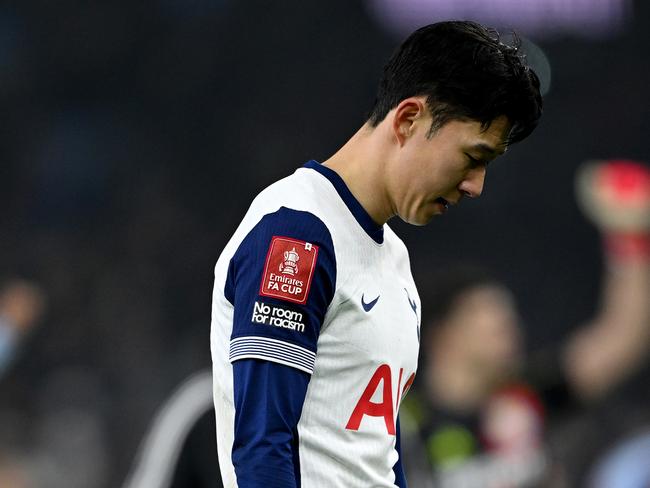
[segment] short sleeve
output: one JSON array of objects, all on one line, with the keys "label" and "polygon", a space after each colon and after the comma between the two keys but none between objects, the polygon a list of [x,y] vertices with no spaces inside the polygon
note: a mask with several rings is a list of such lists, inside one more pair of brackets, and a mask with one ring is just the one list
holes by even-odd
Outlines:
[{"label": "short sleeve", "polygon": [[336,263],[331,235],[324,223],[312,213],[281,207],[278,211],[265,215],[243,240],[230,262],[225,287],[225,296],[234,307],[233,326],[230,347],[230,362],[248,358],[261,359],[290,366],[311,374],[314,366],[319,333],[328,307],[334,295],[336,279]]}]

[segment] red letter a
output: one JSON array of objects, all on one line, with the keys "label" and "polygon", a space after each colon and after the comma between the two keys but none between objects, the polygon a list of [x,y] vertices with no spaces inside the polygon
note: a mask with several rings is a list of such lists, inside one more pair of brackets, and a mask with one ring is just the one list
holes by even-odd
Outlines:
[{"label": "red letter a", "polygon": [[[358,430],[362,419],[364,415],[376,417],[384,417],[387,430],[389,435],[395,435],[395,425],[393,412],[392,395],[391,368],[386,364],[382,364],[373,375],[354,409],[346,426],[346,429],[353,430]],[[381,403],[376,403],[370,401],[379,385],[383,379],[383,399]]]}]

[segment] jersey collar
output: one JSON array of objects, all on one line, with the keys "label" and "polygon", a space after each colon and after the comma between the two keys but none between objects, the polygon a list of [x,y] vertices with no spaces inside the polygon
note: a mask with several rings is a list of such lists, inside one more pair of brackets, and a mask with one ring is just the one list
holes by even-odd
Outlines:
[{"label": "jersey collar", "polygon": [[314,160],[311,160],[304,165],[305,168],[312,169],[316,171],[328,179],[359,224],[370,237],[379,244],[383,244],[383,227],[374,222],[367,212],[353,195],[341,177],[336,172]]}]

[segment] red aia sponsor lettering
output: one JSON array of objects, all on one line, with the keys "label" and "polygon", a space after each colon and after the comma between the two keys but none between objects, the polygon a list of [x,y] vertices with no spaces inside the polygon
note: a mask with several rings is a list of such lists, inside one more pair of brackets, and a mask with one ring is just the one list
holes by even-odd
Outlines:
[{"label": "red aia sponsor lettering", "polygon": [[300,304],[306,303],[318,255],[318,246],[307,242],[280,236],[273,236],[268,251],[259,293],[264,296],[272,297]]},{"label": "red aia sponsor lettering", "polygon": [[[382,364],[377,369],[371,378],[355,407],[346,425],[346,429],[351,430],[359,430],[362,419],[366,415],[374,417],[383,417],[385,422],[388,435],[395,435],[395,412],[398,411],[400,403],[412,385],[415,377],[415,373],[411,374],[405,384],[400,394],[397,395],[394,407],[392,400],[393,396],[392,377],[392,372],[389,364]],[[370,401],[380,386],[380,383],[382,388],[381,403]],[[403,374],[403,368],[400,368],[397,389],[398,393],[400,391]]]}]

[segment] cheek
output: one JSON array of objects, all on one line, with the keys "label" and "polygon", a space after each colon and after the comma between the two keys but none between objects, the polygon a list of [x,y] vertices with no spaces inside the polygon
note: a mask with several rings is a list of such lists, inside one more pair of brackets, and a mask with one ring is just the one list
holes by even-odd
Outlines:
[{"label": "cheek", "polygon": [[425,173],[420,176],[421,184],[426,185],[428,192],[440,196],[447,193],[458,185],[460,181],[458,174],[445,166],[435,165],[428,169]]},{"label": "cheek", "polygon": [[415,173],[422,175],[427,173],[437,166],[434,158],[433,158],[423,150],[416,148],[411,148],[405,155],[405,162],[408,167],[408,171],[411,173]]},{"label": "cheek", "polygon": [[431,186],[436,184],[440,179],[435,165],[430,164],[430,160],[425,157],[421,151],[412,150],[403,152],[400,163],[394,176],[394,181],[398,181],[403,195],[427,193],[431,191]]}]

